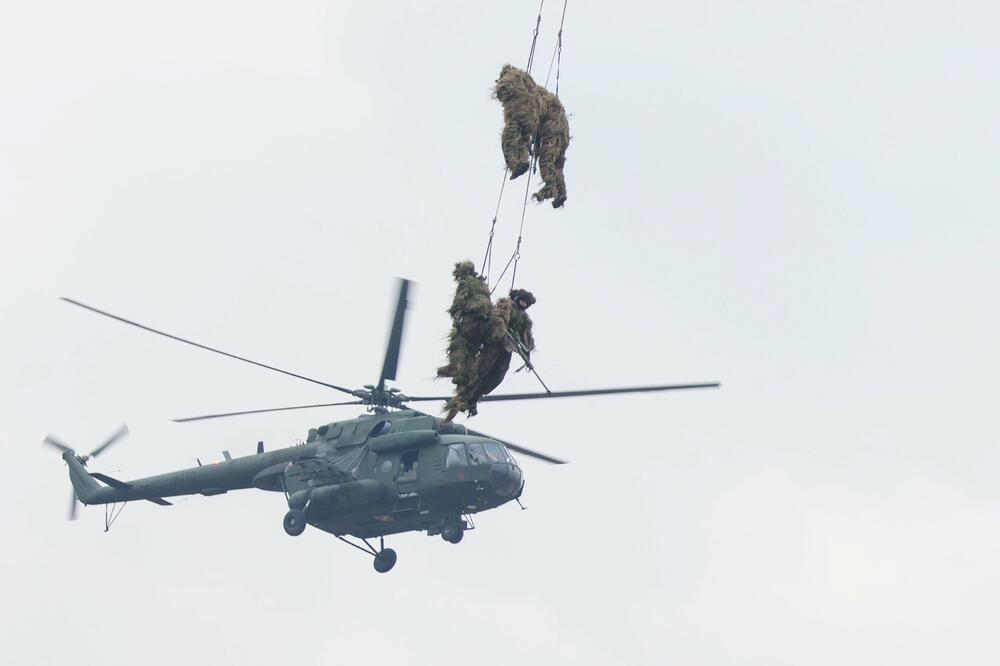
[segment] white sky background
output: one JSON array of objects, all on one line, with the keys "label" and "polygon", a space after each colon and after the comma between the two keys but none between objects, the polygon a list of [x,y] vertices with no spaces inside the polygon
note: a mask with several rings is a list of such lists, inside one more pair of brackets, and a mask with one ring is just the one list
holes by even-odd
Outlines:
[{"label": "white sky background", "polygon": [[[414,394],[446,391],[430,377],[442,358],[452,262],[482,255],[502,172],[500,107],[488,93],[503,62],[525,63],[537,3],[264,3],[4,2],[0,9],[0,440],[4,457],[0,662],[142,664],[399,661],[417,663],[941,664],[997,663],[1000,467],[995,406],[1000,163],[997,4],[989,2],[569,3],[560,91],[571,116],[567,208],[529,207],[518,283],[535,291],[538,370],[553,388],[722,380],[721,391],[483,406],[477,428],[573,460],[562,468],[526,460],[525,513],[510,505],[483,515],[459,547],[411,533],[389,540],[401,558],[391,575],[376,575],[364,557],[315,529],[294,540],[281,531],[282,497],[249,491],[161,506],[133,503],[107,535],[100,507],[84,509],[77,524],[63,521],[70,490],[64,464],[39,443],[49,431],[87,451],[125,420],[133,435],[90,467],[125,478],[185,467],[201,459],[287,445],[315,425],[355,414],[344,408],[179,425],[170,417],[340,399],[338,394],[149,335],[60,303],[63,294],[227,350],[350,387],[377,380],[396,274],[417,280],[397,385]],[[509,188],[497,231],[498,257],[512,251],[524,180]],[[548,2],[535,73],[549,64],[561,2]],[[523,373],[507,380],[504,391],[537,389]]]}]

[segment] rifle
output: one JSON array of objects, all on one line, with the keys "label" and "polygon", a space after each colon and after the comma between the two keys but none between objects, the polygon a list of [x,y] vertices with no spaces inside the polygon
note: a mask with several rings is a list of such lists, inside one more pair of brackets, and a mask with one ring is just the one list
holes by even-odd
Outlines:
[{"label": "rifle", "polygon": [[514,372],[519,372],[526,368],[534,374],[547,393],[553,392],[547,386],[538,373],[531,362],[528,350],[526,349],[521,341],[508,330],[506,337],[513,343],[514,349],[521,358],[524,364]]}]

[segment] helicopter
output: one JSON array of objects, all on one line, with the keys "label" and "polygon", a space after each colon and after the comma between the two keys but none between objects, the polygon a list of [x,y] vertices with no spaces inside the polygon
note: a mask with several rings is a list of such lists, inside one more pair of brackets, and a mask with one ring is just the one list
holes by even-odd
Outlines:
[{"label": "helicopter", "polygon": [[[283,518],[283,529],[289,536],[300,536],[308,525],[323,531],[372,557],[375,571],[386,574],[397,562],[397,552],[385,546],[385,536],[419,530],[453,544],[461,542],[466,531],[474,528],[473,515],[521,499],[525,476],[513,453],[551,464],[565,464],[564,460],[471,429],[466,426],[416,410],[409,403],[444,401],[449,396],[410,396],[385,384],[396,379],[410,283],[400,278],[396,306],[378,383],[352,389],[298,374],[167,333],[66,297],[63,301],[157,335],[347,394],[354,400],[211,414],[173,420],[187,422],[262,413],[350,405],[366,407],[366,412],[353,419],[332,422],[310,429],[304,443],[267,452],[260,441],[254,454],[235,458],[223,450],[225,460],[128,481],[87,470],[87,464],[129,433],[126,425],[85,456],[50,434],[43,442],[59,450],[68,467],[72,490],[69,519],[75,519],[78,504],[105,505],[105,531],[109,529],[128,501],[149,501],[166,507],[172,503],[165,498],[189,495],[211,496],[252,488],[284,494],[288,509]],[[719,387],[719,382],[487,395],[480,402],[525,400]]]}]

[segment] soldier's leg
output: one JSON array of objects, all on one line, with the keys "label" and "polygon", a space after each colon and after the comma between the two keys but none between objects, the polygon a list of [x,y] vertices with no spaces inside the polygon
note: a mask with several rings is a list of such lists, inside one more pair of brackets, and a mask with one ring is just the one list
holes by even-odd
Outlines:
[{"label": "soldier's leg", "polygon": [[565,145],[562,149],[562,154],[555,162],[555,170],[556,186],[552,204],[553,208],[559,208],[564,204],[567,199],[566,187],[563,170],[565,162]]},{"label": "soldier's leg", "polygon": [[468,385],[476,377],[476,358],[474,353],[470,354],[468,349],[464,345],[459,348],[456,354],[455,370],[452,381],[457,386],[461,386]]},{"label": "soldier's leg", "polygon": [[475,384],[469,385],[461,395],[462,404],[465,410],[471,416],[475,416],[478,412],[478,402],[484,393],[482,382],[483,374],[482,376],[483,369],[480,369],[480,373],[478,376],[478,380]]},{"label": "soldier's leg", "polygon": [[523,139],[522,124],[509,114],[505,113],[505,124],[501,138],[502,149],[506,165],[511,172],[511,180],[526,172],[530,165],[527,143]]},{"label": "soldier's leg", "polygon": [[457,369],[456,362],[456,357],[459,352],[461,341],[458,332],[454,326],[449,335],[449,343],[447,349],[447,357],[448,361],[447,365],[437,368],[437,377],[453,377]]},{"label": "soldier's leg", "polygon": [[549,136],[543,136],[539,145],[538,158],[539,172],[544,183],[543,187],[533,195],[538,202],[554,197],[557,193],[557,174],[555,163],[558,147],[555,137]]},{"label": "soldier's leg", "polygon": [[496,357],[486,375],[481,375],[479,385],[482,396],[490,393],[500,385],[504,379],[509,369],[512,358],[512,354],[505,350]]},{"label": "soldier's leg", "polygon": [[470,319],[466,320],[467,325],[461,330],[461,338],[460,363],[456,375],[456,383],[461,383],[468,386],[474,385],[477,380],[479,357],[488,329],[488,320]]}]

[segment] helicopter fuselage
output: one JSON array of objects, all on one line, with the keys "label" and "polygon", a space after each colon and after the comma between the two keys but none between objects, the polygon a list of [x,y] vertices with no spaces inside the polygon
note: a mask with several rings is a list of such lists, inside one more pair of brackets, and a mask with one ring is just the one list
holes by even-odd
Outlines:
[{"label": "helicopter fuselage", "polygon": [[192,494],[215,495],[250,487],[283,493],[290,509],[301,511],[308,524],[333,534],[369,538],[410,531],[425,531],[433,535],[450,526],[466,526],[460,516],[491,509],[518,498],[524,486],[520,467],[501,442],[468,434],[463,427],[412,410],[365,415],[352,420],[332,423],[310,430],[306,443],[265,453],[260,446],[256,454],[227,460],[123,482],[100,473],[90,474],[72,453],[64,453],[78,498],[85,504],[107,504],[139,500],[170,504],[165,498]]}]

